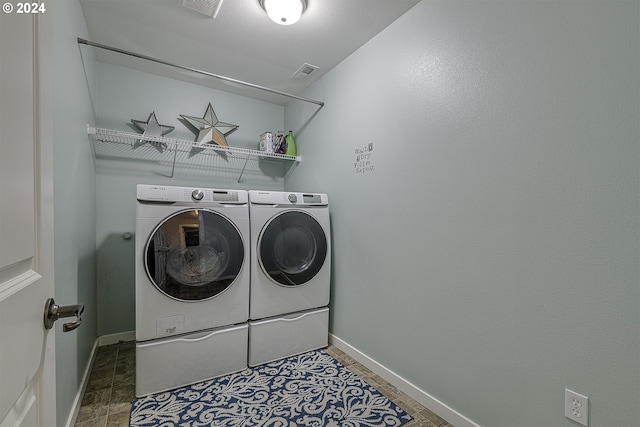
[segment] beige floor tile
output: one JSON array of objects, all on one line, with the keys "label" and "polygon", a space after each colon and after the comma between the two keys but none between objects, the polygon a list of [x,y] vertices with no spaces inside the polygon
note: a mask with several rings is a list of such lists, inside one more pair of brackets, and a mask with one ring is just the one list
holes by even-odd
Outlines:
[{"label": "beige floor tile", "polygon": [[106,426],[107,420],[108,417],[106,415],[99,418],[92,419],[83,421],[76,421],[75,427],[101,427]]},{"label": "beige floor tile", "polygon": [[109,415],[106,423],[106,427],[129,427],[129,411],[123,411],[125,412],[120,412]]}]

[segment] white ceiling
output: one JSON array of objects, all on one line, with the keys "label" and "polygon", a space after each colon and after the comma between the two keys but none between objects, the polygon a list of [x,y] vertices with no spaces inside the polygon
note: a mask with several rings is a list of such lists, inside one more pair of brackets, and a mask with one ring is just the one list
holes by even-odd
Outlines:
[{"label": "white ceiling", "polygon": [[[307,0],[308,5],[299,22],[290,26],[281,26],[271,21],[257,0],[224,0],[215,19],[183,7],[183,0],[80,0],[89,31],[91,41],[191,68],[244,81],[300,96],[304,89],[343,60],[416,4],[420,0]],[[209,77],[98,48],[83,45],[81,50],[90,49],[94,51],[98,60],[170,77],[283,105],[291,99],[254,89],[247,89]],[[290,78],[304,62],[320,67],[302,82]],[[196,0],[204,3],[219,0]]]}]

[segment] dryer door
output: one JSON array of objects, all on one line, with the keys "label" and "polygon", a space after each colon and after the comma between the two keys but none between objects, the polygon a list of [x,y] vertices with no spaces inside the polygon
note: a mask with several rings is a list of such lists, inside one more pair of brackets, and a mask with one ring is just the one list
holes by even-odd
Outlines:
[{"label": "dryer door", "polygon": [[244,261],[244,246],[241,235],[236,226],[228,218],[217,212],[200,209],[191,209],[178,212],[162,221],[151,235],[147,243],[145,253],[145,266],[148,276],[157,289],[169,297],[184,301],[200,301],[215,297],[232,285],[240,272]]},{"label": "dryer door", "polygon": [[327,238],[322,227],[314,217],[304,211],[286,211],[275,216],[264,226],[257,242],[260,266],[266,275],[279,284],[285,286],[296,286],[303,285],[314,277],[321,270],[327,255]]}]

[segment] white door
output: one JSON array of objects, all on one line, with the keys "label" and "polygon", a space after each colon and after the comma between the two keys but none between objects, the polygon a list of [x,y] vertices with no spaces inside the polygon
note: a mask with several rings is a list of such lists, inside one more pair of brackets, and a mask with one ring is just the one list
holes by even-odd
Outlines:
[{"label": "white door", "polygon": [[9,0],[0,13],[0,427],[13,426],[55,426],[55,367],[54,330],[45,330],[43,318],[45,301],[53,295],[53,241],[51,105],[51,87],[46,78],[51,69],[51,40],[50,11],[40,10],[36,13],[18,13],[17,7],[27,5]]}]

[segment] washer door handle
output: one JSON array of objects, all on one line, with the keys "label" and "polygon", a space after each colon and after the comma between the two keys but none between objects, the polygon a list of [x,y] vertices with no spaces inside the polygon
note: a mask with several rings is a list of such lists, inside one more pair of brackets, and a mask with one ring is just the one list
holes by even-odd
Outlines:
[{"label": "washer door handle", "polygon": [[56,304],[53,298],[48,298],[45,304],[44,313],[44,323],[45,329],[51,329],[58,318],[72,317],[76,316],[76,320],[63,324],[63,332],[68,332],[73,330],[80,326],[82,322],[81,316],[84,310],[84,305],[80,304],[76,305],[60,306]]}]

